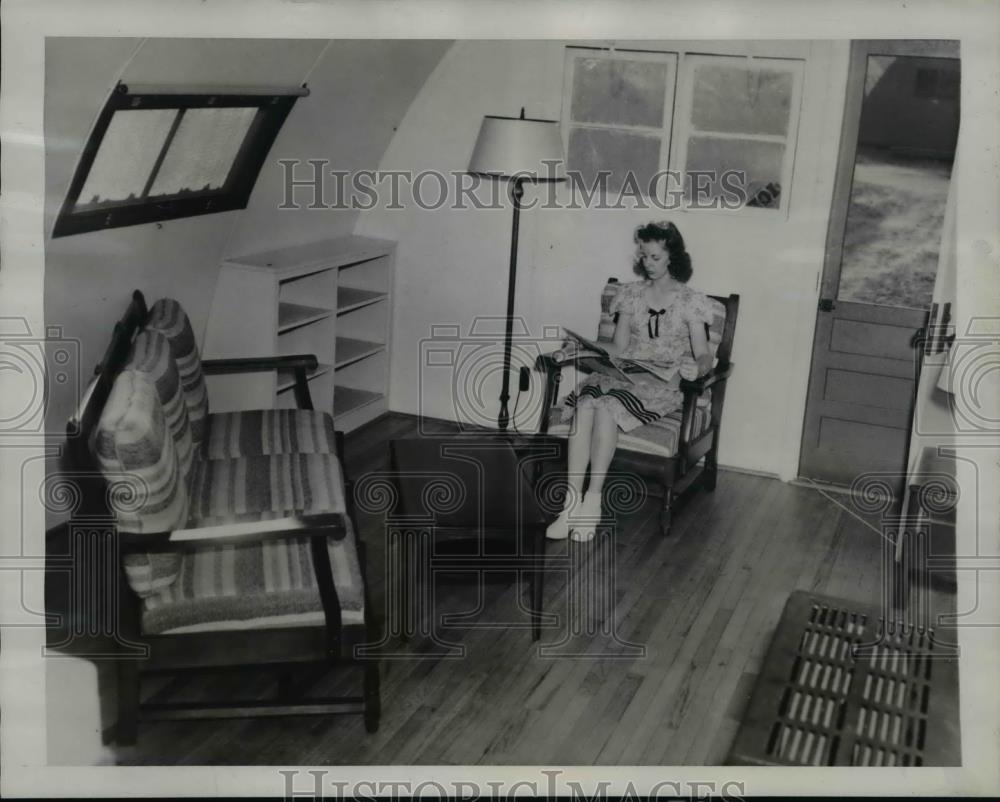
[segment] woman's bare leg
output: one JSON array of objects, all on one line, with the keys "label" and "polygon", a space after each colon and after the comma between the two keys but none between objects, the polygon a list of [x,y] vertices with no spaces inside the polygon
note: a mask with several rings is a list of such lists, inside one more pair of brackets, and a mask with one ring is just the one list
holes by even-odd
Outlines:
[{"label": "woman's bare leg", "polygon": [[570,491],[574,498],[579,498],[582,493],[583,483],[588,463],[591,458],[595,413],[594,406],[587,404],[582,407],[578,407],[574,417],[575,429],[568,439],[567,477]]},{"label": "woman's bare leg", "polygon": [[590,481],[586,495],[581,503],[574,511],[577,521],[570,521],[571,536],[574,540],[586,542],[595,536],[602,514],[601,502],[604,482],[618,441],[618,426],[611,412],[604,408],[599,408],[595,415],[591,440],[590,463]]},{"label": "woman's bare leg", "polygon": [[595,416],[589,457],[590,465],[590,483],[588,489],[588,496],[593,495],[600,499],[603,486],[618,440],[618,426],[610,410],[600,407]]},{"label": "woman's bare leg", "polygon": [[582,494],[583,481],[591,451],[591,441],[595,416],[595,411],[593,405],[587,404],[577,408],[574,417],[574,427],[568,441],[567,472],[568,487],[563,510],[559,516],[547,527],[546,536],[551,539],[560,540],[570,536],[569,517],[572,510],[578,507]]}]

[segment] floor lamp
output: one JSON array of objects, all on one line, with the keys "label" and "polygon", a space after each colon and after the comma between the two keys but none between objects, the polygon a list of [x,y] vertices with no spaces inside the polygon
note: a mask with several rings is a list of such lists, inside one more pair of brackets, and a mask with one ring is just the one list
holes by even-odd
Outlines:
[{"label": "floor lamp", "polygon": [[508,402],[509,398],[510,364],[516,277],[519,217],[525,182],[564,181],[562,141],[558,121],[525,118],[523,107],[519,118],[488,115],[484,117],[467,172],[506,181],[513,206],[513,217],[509,269],[502,381],[498,426],[501,431],[506,430],[509,422]]}]

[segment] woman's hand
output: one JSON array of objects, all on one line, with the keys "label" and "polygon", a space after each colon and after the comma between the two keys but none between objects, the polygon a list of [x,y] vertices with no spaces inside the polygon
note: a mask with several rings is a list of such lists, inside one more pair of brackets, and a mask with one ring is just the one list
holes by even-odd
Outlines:
[{"label": "woman's hand", "polygon": [[613,341],[614,342],[604,345],[609,354],[616,356],[623,356],[630,344],[631,338],[631,315],[620,312],[617,321]]},{"label": "woman's hand", "polygon": [[711,355],[706,352],[706,353],[697,357],[698,373],[699,378],[704,376],[711,372],[712,368],[713,368]]},{"label": "woman's hand", "polygon": [[577,343],[570,338],[566,338],[558,349],[552,352],[550,356],[553,361],[559,363],[574,359],[577,354]]}]

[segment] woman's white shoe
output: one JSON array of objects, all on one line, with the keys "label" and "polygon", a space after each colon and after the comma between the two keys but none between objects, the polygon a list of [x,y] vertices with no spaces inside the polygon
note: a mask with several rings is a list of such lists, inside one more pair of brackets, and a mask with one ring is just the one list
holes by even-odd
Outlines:
[{"label": "woman's white shoe", "polygon": [[570,538],[577,542],[588,542],[594,538],[602,516],[601,495],[587,494],[582,501],[572,513],[572,521],[570,525]]},{"label": "woman's white shoe", "polygon": [[546,538],[554,540],[563,540],[569,537],[569,531],[568,510],[564,509],[560,514],[546,529]]},{"label": "woman's white shoe", "polygon": [[578,497],[571,492],[567,494],[564,508],[557,518],[546,528],[546,538],[554,540],[562,540],[566,539],[570,536],[569,517],[579,505]]}]

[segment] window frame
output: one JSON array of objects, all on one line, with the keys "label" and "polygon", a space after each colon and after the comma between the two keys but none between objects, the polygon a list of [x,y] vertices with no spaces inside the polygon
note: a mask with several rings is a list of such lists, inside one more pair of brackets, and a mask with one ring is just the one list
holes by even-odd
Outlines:
[{"label": "window frame", "polygon": [[[683,56],[678,78],[678,107],[674,117],[679,119],[675,129],[678,145],[674,150],[674,162],[670,168],[683,176],[686,172],[688,140],[691,136],[721,139],[783,143],[785,147],[781,170],[781,184],[782,202],[778,208],[749,206],[745,204],[735,209],[692,207],[685,198],[683,208],[688,211],[722,211],[726,213],[766,214],[773,219],[776,211],[787,218],[790,210],[793,178],[805,67],[804,59],[784,57],[706,53],[690,53]],[[793,80],[789,111],[788,129],[785,136],[758,134],[700,131],[692,123],[695,70],[700,63],[730,64],[740,60],[748,67],[758,64],[762,67],[788,68]]]},{"label": "window frame", "polygon": [[[130,91],[127,85],[119,83],[111,93],[89,134],[52,231],[53,238],[88,232],[234,210],[245,208],[260,170],[273,143],[298,97],[308,91],[249,93],[234,88],[215,91],[158,92],[143,88]],[[178,113],[151,168],[145,191],[151,188],[185,112],[190,109],[211,108],[249,108],[259,108],[232,162],[225,184],[218,189],[195,191],[179,196],[145,196],[138,199],[109,202],[93,209],[77,210],[76,206],[114,115],[119,111],[165,109],[177,109]]]},{"label": "window frame", "polygon": [[[677,51],[661,51],[569,45],[565,47],[562,110],[561,116],[564,153],[568,156],[571,131],[572,127],[602,130],[623,131],[649,135],[658,131],[660,140],[658,170],[663,170],[669,162],[674,122],[680,55]],[[579,122],[572,120],[572,100],[575,72],[575,58],[580,57],[613,60],[650,61],[665,63],[668,69],[664,102],[664,124],[658,128],[621,124]],[[567,169],[572,169],[567,160]]]},{"label": "window frame", "polygon": [[[664,125],[661,145],[659,170],[667,170],[683,178],[686,171],[687,141],[690,136],[707,134],[694,128],[692,121],[694,80],[695,68],[701,63],[733,64],[736,59],[748,66],[757,64],[785,69],[792,73],[793,81],[788,130],[785,136],[732,133],[718,133],[718,138],[784,142],[785,149],[781,170],[782,199],[779,207],[756,207],[744,205],[733,209],[693,206],[685,196],[678,199],[677,210],[695,213],[720,211],[727,214],[764,215],[769,219],[789,217],[807,56],[803,55],[765,55],[729,51],[724,48],[717,51],[688,51],[676,45],[662,49],[605,47],[594,45],[565,45],[563,94],[561,119],[565,152],[568,160],[570,130],[572,126],[643,132],[655,130],[646,127],[576,122],[572,120],[573,58],[585,53],[587,57],[638,60],[673,60],[673,86],[668,88],[666,118],[669,114],[669,123]],[[573,169],[567,160],[567,169]]]}]

